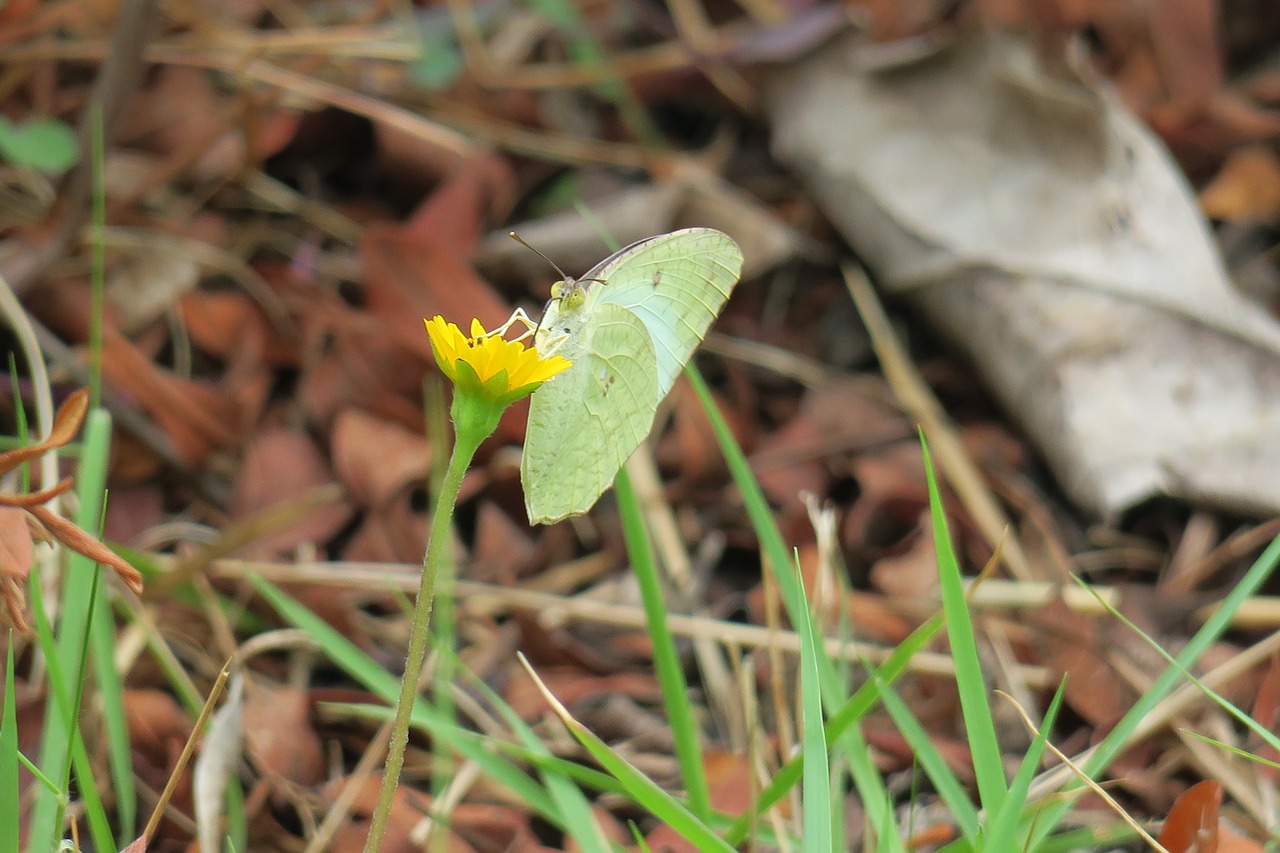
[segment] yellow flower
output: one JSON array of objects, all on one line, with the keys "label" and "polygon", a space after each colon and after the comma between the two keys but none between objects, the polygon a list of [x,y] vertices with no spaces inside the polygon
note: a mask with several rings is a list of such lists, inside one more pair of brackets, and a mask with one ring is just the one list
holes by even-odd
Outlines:
[{"label": "yellow flower", "polygon": [[571,366],[569,360],[557,355],[543,357],[533,348],[526,348],[521,341],[508,341],[498,333],[487,333],[478,320],[471,321],[471,336],[465,336],[457,326],[438,316],[424,322],[439,366],[459,390],[505,406],[532,393],[539,385]]}]

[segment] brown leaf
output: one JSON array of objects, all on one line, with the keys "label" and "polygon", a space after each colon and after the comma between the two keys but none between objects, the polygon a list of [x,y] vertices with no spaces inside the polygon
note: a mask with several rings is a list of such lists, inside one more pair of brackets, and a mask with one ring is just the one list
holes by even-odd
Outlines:
[{"label": "brown leaf", "polygon": [[427,440],[421,433],[408,430],[401,425],[378,418],[356,409],[347,409],[339,414],[335,420],[330,438],[332,459],[338,476],[357,502],[366,507],[381,507],[408,486],[425,482],[431,455]]},{"label": "brown leaf", "polygon": [[46,503],[70,490],[74,484],[73,478],[66,478],[50,489],[26,494],[8,494],[0,493],[0,507],[28,507]]},{"label": "brown leaf", "polygon": [[917,520],[914,536],[909,537],[906,549],[892,552],[876,560],[871,568],[870,577],[872,585],[892,598],[913,601],[938,600],[938,570],[931,515],[927,510],[921,512]]},{"label": "brown leaf", "polygon": [[1158,840],[1170,853],[1218,853],[1219,811],[1223,795],[1222,784],[1207,779],[1191,787],[1178,798],[1170,812]]},{"label": "brown leaf", "polygon": [[[284,428],[270,428],[260,432],[247,451],[232,501],[232,518],[239,520],[249,519],[333,483],[333,477],[322,455],[311,438],[301,431]],[[352,508],[344,502],[326,502],[310,510],[301,519],[261,535],[242,553],[271,559],[289,552],[302,543],[321,544],[329,540],[351,518]]]},{"label": "brown leaf", "polygon": [[102,537],[104,541],[129,544],[140,534],[160,523],[163,517],[164,496],[161,487],[153,482],[145,485],[112,485],[104,519]]},{"label": "brown leaf", "polygon": [[134,98],[132,118],[126,124],[133,140],[145,135],[152,148],[158,148],[179,162],[185,158],[190,162],[190,152],[200,153],[186,171],[203,180],[222,180],[244,167],[247,148],[243,134],[232,125],[234,103],[212,85],[212,78],[202,69],[177,66],[166,66],[157,70],[157,77],[142,97]]},{"label": "brown leaf", "polygon": [[296,366],[300,361],[298,344],[287,340],[269,321],[263,309],[247,295],[237,291],[214,291],[196,290],[183,295],[180,302],[183,320],[192,339],[200,348],[221,359],[230,360],[247,339],[261,342],[260,357],[268,364],[274,366]]},{"label": "brown leaf", "polygon": [[35,506],[27,510],[42,524],[46,531],[65,546],[95,562],[109,567],[136,593],[141,593],[143,588],[142,577],[135,568],[104,545],[86,533],[73,523],[56,515],[43,506]]},{"label": "brown leaf", "polygon": [[[324,431],[341,411],[353,408],[365,410],[373,415],[420,433],[424,427],[421,400],[423,378],[434,358],[402,343],[382,326],[381,322],[363,314],[343,309],[339,311],[316,312],[305,318],[303,324],[304,352],[308,353],[299,395],[309,419]],[[419,318],[416,327],[425,331]]]},{"label": "brown leaf", "polygon": [[[580,703],[609,698],[616,695],[626,696],[646,704],[660,701],[661,693],[655,677],[648,673],[620,673],[603,676],[598,676],[574,667],[538,667],[538,674],[548,689],[569,709]],[[545,697],[535,684],[526,676],[515,678],[508,687],[505,697],[514,711],[526,720],[536,719],[548,711]]]},{"label": "brown leaf", "polygon": [[[1273,654],[1265,674],[1258,685],[1256,696],[1253,703],[1252,718],[1270,731],[1276,731],[1280,726],[1280,654]],[[1258,757],[1274,762],[1280,761],[1280,752],[1270,745],[1263,743],[1257,750]],[[1256,771],[1263,777],[1274,781],[1280,773],[1275,767],[1259,764]]]},{"label": "brown leaf", "polygon": [[26,517],[21,509],[8,507],[0,507],[0,576],[23,581],[28,578],[33,559],[32,541]]},{"label": "brown leaf", "polygon": [[438,314],[465,328],[471,318],[479,319],[487,330],[503,324],[510,314],[510,305],[473,271],[470,260],[482,231],[486,200],[505,192],[511,180],[502,161],[483,159],[463,167],[428,199],[407,225],[377,224],[367,228],[359,250],[365,266],[364,294],[368,310],[405,346],[434,363],[422,320]]},{"label": "brown leaf", "polygon": [[425,242],[399,225],[385,224],[371,225],[366,231],[359,251],[365,268],[365,295],[368,309],[379,320],[381,331],[423,358],[435,363],[422,320],[438,314],[466,329],[471,318],[479,319],[486,329],[493,329],[505,322],[510,314],[510,306],[473,270],[467,257],[459,255],[454,248],[434,242]]},{"label": "brown leaf", "polygon": [[882,383],[840,378],[812,390],[805,397],[798,412],[784,427],[762,441],[750,457],[752,467],[771,501],[804,512],[798,496],[802,490],[825,495],[831,476],[826,458],[835,453],[850,452],[913,435],[913,429],[899,411],[888,403],[889,395]]},{"label": "brown leaf", "polygon": [[502,220],[509,214],[516,195],[515,179],[507,160],[493,156],[473,158],[463,164],[414,212],[405,230],[425,242],[452,249],[460,257],[471,257],[485,231],[485,220]]},{"label": "brown leaf", "polygon": [[515,524],[507,513],[499,509],[491,501],[481,501],[477,516],[475,542],[470,562],[470,579],[504,585],[512,585],[531,568],[538,553],[537,546],[525,524]]},{"label": "brown leaf", "polygon": [[[193,726],[193,721],[180,707],[170,694],[161,690],[139,689],[127,689],[123,696],[126,722],[133,754],[133,770],[152,790],[161,791],[168,781]],[[193,768],[188,764],[179,780],[171,802],[172,806],[187,814],[191,813]],[[163,823],[156,838],[164,838],[171,834]]]},{"label": "brown leaf", "polygon": [[1268,146],[1249,146],[1231,152],[1220,171],[1199,195],[1201,209],[1210,218],[1229,221],[1256,221],[1266,223],[1280,222],[1280,157]]},{"label": "brown leaf", "polygon": [[318,736],[311,724],[311,703],[307,692],[291,686],[255,680],[249,685],[243,710],[245,739],[248,753],[259,766],[269,773],[305,787],[316,784],[324,777],[325,765],[324,752]]},{"label": "brown leaf", "polygon": [[1055,672],[1051,681],[1058,682],[1063,675],[1069,675],[1066,688],[1066,701],[1073,709],[1100,729],[1110,728],[1129,709],[1136,698],[1132,688],[1115,671],[1105,656],[1107,643],[1097,618],[1074,612],[1060,599],[1055,599],[1034,611],[1030,622],[1042,631],[1041,638],[1047,649],[1043,662]]},{"label": "brown leaf", "polygon": [[64,446],[72,440],[78,432],[87,412],[89,400],[89,393],[87,389],[78,389],[69,396],[57,410],[49,437],[41,441],[0,454],[0,475],[6,474],[22,463],[40,456],[48,450]]},{"label": "brown leaf", "polygon": [[1219,11],[1217,0],[1163,0],[1147,7],[1151,41],[1163,84],[1169,101],[1205,102],[1222,87],[1224,75],[1223,61],[1219,47],[1218,17]]},{"label": "brown leaf", "polygon": [[[150,357],[126,338],[110,323],[103,330],[102,368],[104,380],[147,412],[169,437],[182,457],[194,467],[203,462],[214,448],[234,445],[240,439],[236,430],[240,414],[227,397],[205,383],[180,377],[156,365]],[[71,341],[83,342],[88,340],[91,300],[87,282],[54,280],[39,288],[28,301],[34,313]]]},{"label": "brown leaf", "polygon": [[512,806],[482,803],[461,803],[453,810],[450,822],[451,828],[478,850],[525,851],[529,853],[551,852],[549,848],[542,846],[531,828],[529,812]]}]

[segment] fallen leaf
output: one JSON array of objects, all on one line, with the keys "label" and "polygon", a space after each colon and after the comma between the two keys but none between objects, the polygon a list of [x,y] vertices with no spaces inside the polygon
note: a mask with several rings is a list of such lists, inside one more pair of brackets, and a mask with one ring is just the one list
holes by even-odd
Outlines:
[{"label": "fallen leaf", "polygon": [[[332,483],[333,477],[320,450],[308,435],[300,431],[286,428],[269,428],[259,433],[247,450],[232,501],[231,518],[243,521]],[[326,502],[313,508],[302,518],[282,528],[268,531],[241,552],[248,556],[271,559],[287,554],[303,543],[323,545],[350,519],[353,509],[344,502]]]},{"label": "fallen leaf", "polygon": [[1222,785],[1216,781],[1206,780],[1193,785],[1178,798],[1170,812],[1158,840],[1170,853],[1218,853],[1219,811],[1223,795]]},{"label": "fallen leaf", "polygon": [[7,451],[0,453],[0,475],[6,474],[25,462],[37,458],[50,450],[64,446],[72,440],[78,432],[88,410],[89,394],[88,389],[77,389],[59,407],[55,415],[50,434],[47,438]]},{"label": "fallen leaf", "polygon": [[1235,222],[1250,221],[1269,223],[1280,223],[1280,157],[1268,146],[1249,146],[1231,152],[1220,171],[1200,193],[1200,206],[1207,216],[1216,219]]},{"label": "fallen leaf", "polygon": [[1043,662],[1053,673],[1051,679],[1055,684],[1067,675],[1066,702],[1098,730],[1106,731],[1126,713],[1137,697],[1126,681],[1119,676],[1106,658],[1108,641],[1098,624],[1098,618],[1084,615],[1073,610],[1060,599],[1056,598],[1028,614],[1028,623],[1036,627],[1045,650]]},{"label": "fallen leaf", "polygon": [[286,685],[257,680],[249,683],[243,711],[246,752],[270,776],[282,778],[304,787],[315,785],[324,778],[326,766],[324,751],[318,736],[311,723],[311,699],[306,691]]},{"label": "fallen leaf", "polygon": [[431,457],[430,447],[424,435],[405,429],[402,425],[377,418],[357,409],[347,409],[335,418],[330,438],[331,453],[338,476],[359,504],[369,507],[380,508],[409,485],[424,486]]}]

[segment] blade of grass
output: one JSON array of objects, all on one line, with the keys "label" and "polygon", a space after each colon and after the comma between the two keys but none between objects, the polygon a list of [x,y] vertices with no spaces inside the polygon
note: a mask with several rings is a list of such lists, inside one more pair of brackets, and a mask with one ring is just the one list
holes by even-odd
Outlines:
[{"label": "blade of grass", "polygon": [[[384,701],[394,703],[400,692],[400,681],[311,611],[258,575],[250,572],[245,575],[252,585],[285,620],[308,633],[330,660]],[[413,724],[429,733],[433,739],[447,743],[459,753],[477,763],[495,782],[508,788],[530,809],[559,828],[558,817],[554,804],[543,790],[519,768],[498,757],[484,738],[447,720],[420,696],[413,709]],[[380,708],[379,713],[391,714],[391,709]]]},{"label": "blade of grass", "polygon": [[1187,735],[1215,747],[1236,755],[1245,759],[1280,771],[1280,762],[1269,760],[1257,755],[1250,751],[1187,729],[1180,729]]},{"label": "blade of grass", "polygon": [[[820,646],[810,608],[801,607],[801,619],[796,628],[801,637],[800,662],[801,714],[801,752],[804,760],[802,790],[804,841],[807,849],[822,851],[833,850],[832,825],[832,799],[828,747],[824,727],[822,693],[818,663],[818,650]],[[803,581],[797,553],[794,565],[796,581],[803,594]]]},{"label": "blade of grass", "polygon": [[732,853],[733,848],[727,844],[708,826],[682,804],[624,759],[573,717],[540,680],[524,656],[520,654],[519,659],[548,703],[577,740],[603,768],[620,782],[635,802],[696,846],[700,853]]},{"label": "blade of grass", "polygon": [[1003,763],[968,606],[963,578],[953,548],[927,442],[921,430],[920,438],[924,459],[940,584],[948,636],[956,671],[956,681],[981,804],[988,813],[998,813],[1007,793]]},{"label": "blade of grass", "polygon": [[1188,669],[1184,667],[1158,643],[1097,593],[1078,577],[1073,576],[1073,580],[1098,601],[1101,607],[1135,633],[1149,646],[1167,661],[1171,667],[1177,668],[1183,677],[1192,684],[1204,695],[1233,717],[1274,749],[1280,752],[1280,738],[1217,692],[1203,683]]},{"label": "blade of grass", "polygon": [[1025,843],[1018,840],[1019,824],[1023,817],[1030,788],[1046,746],[1048,737],[1065,696],[1066,679],[1064,677],[1044,715],[1040,729],[1027,751],[1010,785],[1008,794],[1001,808],[987,821],[984,848],[990,850],[1022,850]]},{"label": "blade of grass", "polygon": [[90,288],[91,300],[89,324],[89,374],[90,410],[98,410],[102,395],[103,330],[105,297],[105,229],[106,201],[104,156],[103,119],[101,106],[96,104],[90,108],[89,116],[91,145],[92,221]]},{"label": "blade of grass", "polygon": [[[746,511],[759,540],[765,564],[775,578],[792,625],[797,624],[807,603],[790,568],[791,562],[789,551],[773,517],[772,511],[745,457],[720,413],[705,382],[691,362],[685,369],[685,375],[692,385],[711,424],[715,436],[735,484],[741,493]],[[838,686],[835,668],[823,645],[819,647],[817,661],[824,685]],[[843,704],[845,696],[824,694],[824,703],[833,710]]]},{"label": "blade of grass", "polygon": [[20,803],[18,748],[13,633],[11,628],[7,633],[6,663],[5,668],[3,706],[0,712],[0,853],[18,853],[20,841],[19,829]]},{"label": "blade of grass", "polygon": [[945,759],[930,739],[929,735],[894,688],[881,677],[874,667],[868,661],[866,670],[880,694],[880,700],[910,747],[914,756],[949,810],[965,838],[976,846],[980,832],[978,813],[970,800],[964,786],[948,766]]},{"label": "blade of grass", "polygon": [[[108,770],[114,786],[120,840],[124,844],[135,835],[137,799],[133,776],[132,753],[124,704],[123,683],[115,667],[114,652],[115,645],[114,624],[107,595],[96,595],[89,625],[90,656],[98,689],[107,748]],[[86,420],[77,489],[81,496],[77,522],[83,530],[100,532],[105,503],[105,480],[109,461],[112,418],[104,409],[91,409]],[[95,564],[86,557],[74,553],[68,561],[71,574],[87,574],[95,569]]]},{"label": "blade of grass", "polygon": [[[573,838],[584,853],[612,853],[612,849],[591,809],[590,802],[570,777],[556,766],[548,763],[539,768],[548,793],[559,809],[559,814],[569,836]],[[528,751],[546,759],[554,758],[549,748],[496,691],[459,662],[458,667],[478,694],[487,700]]]},{"label": "blade of grass", "polygon": [[852,726],[839,737],[846,747],[845,753],[851,755],[850,768],[854,783],[866,814],[867,827],[876,827],[880,835],[876,849],[890,853],[905,853],[905,845],[896,831],[896,818],[893,799],[886,788],[878,769],[875,765],[871,750],[858,726]]},{"label": "blade of grass", "polygon": [[[56,786],[52,790],[44,787],[37,792],[37,805],[43,795],[52,801],[51,815],[45,823],[37,824],[33,813],[29,823],[28,850],[55,849],[52,839],[59,838],[68,801],[67,793],[71,767],[75,770],[85,814],[96,849],[113,853],[117,850],[76,720],[76,713],[81,704],[81,690],[84,680],[83,664],[87,654],[87,645],[82,645],[78,651],[81,665],[74,683],[68,681],[53,630],[47,619],[42,589],[38,578],[33,574],[29,586],[37,638],[44,656],[48,672],[50,697],[46,707],[52,706],[53,716],[45,716],[45,731],[61,731],[65,736],[65,742],[60,744],[62,759],[57,765],[58,775],[51,778]],[[95,566],[87,610],[91,612],[99,578],[100,570]],[[38,835],[51,839],[49,847],[36,847],[33,839]],[[62,723],[62,730],[55,726],[55,722]]]},{"label": "blade of grass", "polygon": [[681,664],[674,639],[667,625],[666,601],[641,511],[628,475],[622,468],[616,476],[614,487],[623,528],[626,549],[640,589],[649,634],[653,648],[654,665],[659,681],[690,810],[704,823],[710,818],[711,807],[698,733]]},{"label": "blade of grass", "polygon": [[[803,755],[798,755],[783,766],[758,796],[753,806],[736,819],[724,837],[730,843],[736,845],[744,842],[752,822],[781,799],[801,779],[803,768]],[[943,617],[939,613],[915,630],[895,649],[877,671],[886,682],[891,683],[905,672],[913,656],[931,641],[943,626]],[[866,714],[878,701],[879,695],[872,683],[861,686],[827,722],[826,735],[830,743],[840,738]]]},{"label": "blade of grass", "polygon": [[[1265,583],[1280,560],[1280,536],[1270,544],[1176,657],[1176,666],[1170,666],[1159,675],[1151,686],[1134,704],[1130,710],[1089,754],[1082,764],[1082,771],[1094,780],[1130,742],[1130,737],[1146,716],[1173,688],[1182,676],[1182,671],[1191,668],[1208,647],[1214,643],[1229,627],[1236,610]],[[1045,808],[1030,849],[1038,850],[1042,841],[1050,835],[1071,807],[1071,801],[1064,799]],[[1085,783],[1071,778],[1058,790],[1065,791],[1075,790]]]}]

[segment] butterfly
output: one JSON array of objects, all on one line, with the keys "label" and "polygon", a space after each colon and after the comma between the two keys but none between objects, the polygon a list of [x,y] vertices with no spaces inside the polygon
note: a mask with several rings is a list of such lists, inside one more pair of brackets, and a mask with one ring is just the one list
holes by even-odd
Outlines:
[{"label": "butterfly", "polygon": [[572,367],[538,387],[532,398],[521,467],[527,514],[531,523],[548,524],[588,511],[612,482],[619,469],[650,432],[656,411],[728,298],[742,271],[743,257],[737,244],[724,233],[708,228],[689,228],[639,241],[607,257],[579,280],[566,276],[552,287],[551,299],[533,337],[539,353],[556,352],[573,362]]}]

